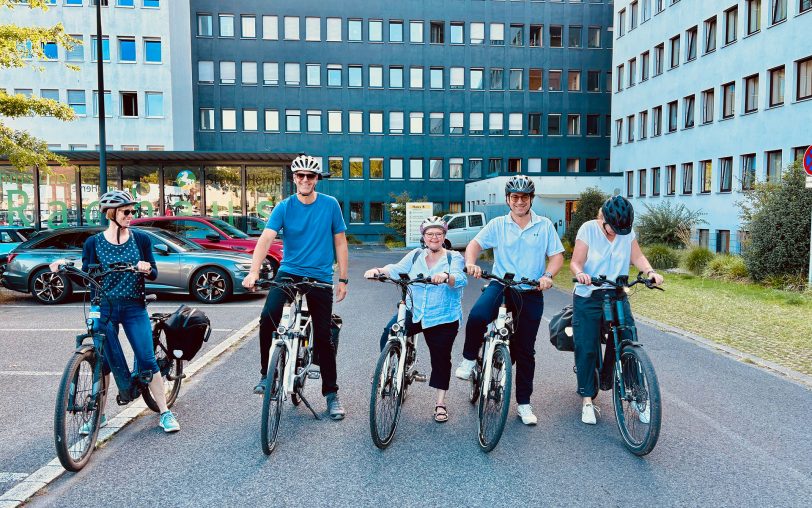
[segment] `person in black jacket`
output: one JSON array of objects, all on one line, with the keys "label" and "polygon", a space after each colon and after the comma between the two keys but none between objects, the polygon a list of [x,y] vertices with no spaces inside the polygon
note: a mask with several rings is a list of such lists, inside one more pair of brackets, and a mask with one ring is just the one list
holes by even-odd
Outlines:
[{"label": "person in black jacket", "polygon": [[[119,328],[123,328],[134,353],[139,374],[146,377],[151,375],[150,390],[160,410],[159,426],[166,432],[177,432],[180,428],[175,415],[167,409],[164,384],[154,353],[150,320],[146,309],[144,277],[154,280],[158,276],[149,236],[141,232],[130,230],[129,226],[133,216],[135,202],[128,192],[115,190],[105,193],[100,200],[100,210],[110,222],[106,230],[88,238],[83,246],[82,261],[82,270],[87,272],[91,265],[100,265],[105,269],[115,263],[126,263],[137,268],[139,273],[127,272],[113,273],[106,276],[102,282],[106,298],[101,299],[101,323],[107,339],[104,352],[106,366],[114,365],[117,371],[129,371],[119,340]],[[66,261],[60,259],[49,266],[55,271]],[[107,383],[109,387],[109,369],[105,368]],[[90,428],[83,428],[79,432],[89,433]],[[106,424],[106,415],[103,415],[101,425]]]}]

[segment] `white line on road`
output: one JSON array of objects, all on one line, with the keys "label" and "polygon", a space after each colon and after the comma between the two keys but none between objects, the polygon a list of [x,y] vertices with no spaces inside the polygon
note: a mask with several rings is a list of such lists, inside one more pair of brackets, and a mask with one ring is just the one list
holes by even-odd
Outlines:
[{"label": "white line on road", "polygon": [[[65,473],[66,471],[61,465],[58,458],[55,458],[30,475],[25,476],[11,489],[0,495],[0,508],[16,508],[39,491]],[[201,357],[184,368],[187,379],[191,377],[232,347],[249,337],[259,324],[259,317],[255,319],[221,342]],[[137,418],[148,409],[142,399],[138,399],[125,408],[122,412],[110,420],[106,428],[101,431],[98,438],[97,447],[102,443],[110,439],[122,429]]]},{"label": "white line on road", "polygon": [[8,482],[17,481],[22,479],[28,476],[28,473],[0,472],[0,483],[4,483]]},{"label": "white line on road", "polygon": [[58,376],[62,374],[62,372],[49,372],[45,371],[41,372],[35,371],[0,371],[0,376],[5,375],[31,376]]},{"label": "white line on road", "polygon": [[[0,333],[7,332],[29,332],[33,331],[40,332],[82,332],[87,330],[84,328],[11,328],[7,329],[0,329]],[[217,332],[230,332],[234,330],[230,328],[227,329],[213,328],[212,331]]]},{"label": "white line on road", "polygon": [[[235,307],[238,308],[263,308],[264,304],[241,304],[237,303],[233,305],[225,304],[219,306],[225,308]],[[83,308],[83,305],[61,305],[57,306],[50,306],[48,311],[67,309]],[[40,309],[42,306],[34,305],[18,305],[2,304],[2,308],[21,308]],[[175,305],[158,305],[152,304],[148,306],[148,310],[160,308],[176,309],[181,304]],[[200,308],[208,308],[208,306]]]}]

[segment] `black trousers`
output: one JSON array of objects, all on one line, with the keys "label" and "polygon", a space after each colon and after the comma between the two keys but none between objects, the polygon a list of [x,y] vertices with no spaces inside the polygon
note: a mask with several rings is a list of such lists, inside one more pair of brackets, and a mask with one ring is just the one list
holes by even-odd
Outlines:
[{"label": "black trousers", "polygon": [[[613,377],[614,361],[615,356],[613,339],[609,336],[604,354],[603,367],[599,373],[600,379],[596,378],[596,373],[601,347],[601,337],[608,327],[603,318],[603,290],[594,290],[590,297],[581,297],[573,294],[573,328],[574,352],[577,375],[577,393],[583,397],[594,397],[598,394],[599,382],[605,386],[610,385]],[[624,297],[624,311],[627,325],[634,326],[634,321],[628,299]]]},{"label": "black trousers", "polygon": [[[539,291],[518,291],[508,290],[507,309],[513,313],[515,331],[510,343],[510,356],[516,367],[516,400],[518,404],[529,404],[532,393],[535,368],[535,351],[534,347],[543,311],[543,293]],[[468,317],[463,355],[464,359],[475,360],[483,340],[488,324],[496,318],[501,304],[504,287],[500,284],[491,282],[474,305]]]},{"label": "black trousers", "polygon": [[[313,326],[314,340],[313,348],[319,359],[322,383],[322,390],[323,396],[338,391],[336,365],[336,353],[331,340],[330,329],[333,299],[333,293],[327,289],[310,288],[305,296]],[[260,333],[261,375],[267,375],[270,351],[273,340],[273,335],[278,327],[284,305],[290,300],[287,294],[279,288],[273,286],[269,291],[260,319]],[[297,282],[303,280],[301,276],[278,272],[275,280],[287,277]]]},{"label": "black trousers", "polygon": [[[442,324],[423,329],[421,323],[412,323],[412,314],[408,311],[405,319],[406,327],[406,334],[411,336],[422,332],[430,352],[431,372],[429,386],[442,390],[448,390],[449,386],[452,366],[451,357],[452,346],[459,329],[459,321]],[[388,340],[390,327],[397,321],[396,313],[385,328],[380,340],[380,349],[382,350]]]}]

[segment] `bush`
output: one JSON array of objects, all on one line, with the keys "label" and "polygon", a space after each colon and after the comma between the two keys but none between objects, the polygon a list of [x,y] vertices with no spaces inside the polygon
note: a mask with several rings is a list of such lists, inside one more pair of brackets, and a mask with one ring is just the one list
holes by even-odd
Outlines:
[{"label": "bush", "polygon": [[353,235],[349,233],[346,237],[348,244],[353,245],[359,245],[363,243],[363,242]]},{"label": "bush", "polygon": [[646,212],[637,217],[635,221],[635,228],[638,240],[641,245],[663,244],[672,247],[685,247],[689,246],[690,231],[698,225],[707,222],[702,218],[706,214],[700,210],[693,211],[680,204],[673,207],[671,202],[665,201],[653,206],[645,204]]},{"label": "bush", "polygon": [[703,273],[704,277],[714,278],[731,281],[740,281],[745,279],[749,276],[746,267],[742,258],[738,256],[724,255],[716,255],[706,266]]},{"label": "bush", "polygon": [[702,247],[694,247],[689,250],[685,258],[685,265],[688,270],[697,275],[701,275],[706,266],[713,258],[714,254],[706,248]]},{"label": "bush", "polygon": [[599,210],[605,201],[609,197],[597,188],[593,187],[585,190],[580,194],[575,210],[562,240],[567,242],[573,247],[575,243],[575,238],[579,229],[585,222],[595,219]]},{"label": "bush", "polygon": [[568,260],[571,259],[573,250],[573,246],[566,238],[562,240],[562,244],[564,248],[564,258]]},{"label": "bush", "polygon": [[661,244],[656,244],[645,247],[643,250],[652,267],[659,270],[663,270],[677,267],[680,260],[679,254],[667,245]]},{"label": "bush", "polygon": [[806,276],[799,274],[787,274],[783,275],[771,275],[764,278],[761,282],[765,285],[772,288],[787,291],[793,291],[800,292],[805,290],[809,291],[811,289],[807,287],[808,280]]},{"label": "bush", "polygon": [[404,241],[400,241],[393,238],[389,239],[385,239],[384,242],[385,246],[390,249],[400,248],[405,247],[405,243]]},{"label": "bush", "polygon": [[805,189],[805,176],[800,161],[796,161],[783,172],[780,182],[774,183],[757,183],[755,189],[748,193],[741,207],[742,229],[749,232],[749,238],[744,251],[744,260],[751,278],[757,281],[787,276],[791,279],[805,279],[808,267],[808,254],[810,250],[810,211],[812,211],[812,192]]}]

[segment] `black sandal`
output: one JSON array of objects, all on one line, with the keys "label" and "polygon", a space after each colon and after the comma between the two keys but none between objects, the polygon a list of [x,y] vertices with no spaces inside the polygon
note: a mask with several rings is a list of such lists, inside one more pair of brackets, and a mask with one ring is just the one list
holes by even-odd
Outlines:
[{"label": "black sandal", "polygon": [[448,413],[445,405],[436,405],[435,407],[434,420],[438,423],[444,423],[448,421]]}]

